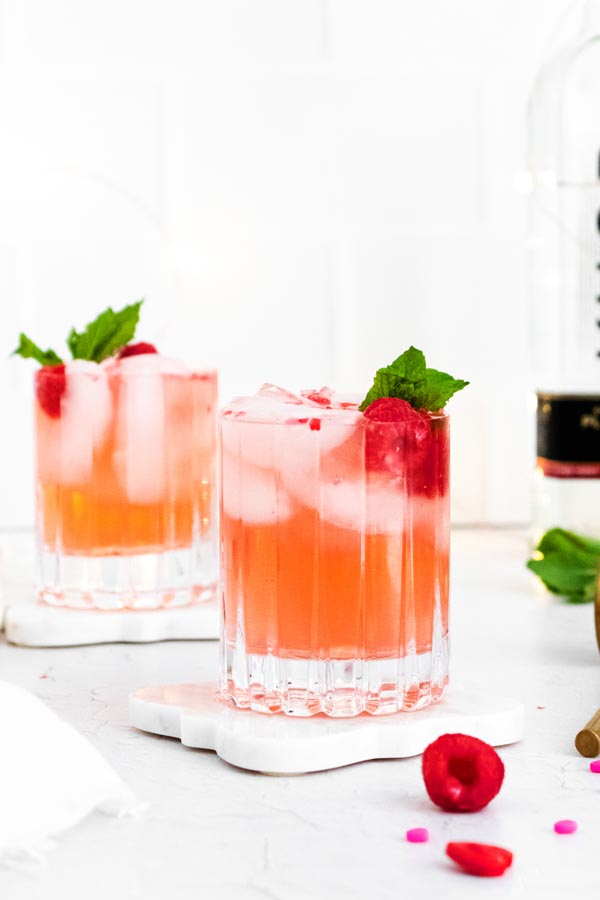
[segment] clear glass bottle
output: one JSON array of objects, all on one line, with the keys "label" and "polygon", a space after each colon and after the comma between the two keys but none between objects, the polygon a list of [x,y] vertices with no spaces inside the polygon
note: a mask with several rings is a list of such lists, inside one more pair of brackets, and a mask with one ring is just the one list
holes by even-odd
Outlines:
[{"label": "clear glass bottle", "polygon": [[528,165],[531,181],[531,231],[532,357],[537,404],[537,458],[534,500],[534,525],[537,533],[555,525],[591,533],[600,533],[600,0],[589,0],[579,8],[579,28],[575,36],[560,46],[540,68],[530,100],[528,114]]}]

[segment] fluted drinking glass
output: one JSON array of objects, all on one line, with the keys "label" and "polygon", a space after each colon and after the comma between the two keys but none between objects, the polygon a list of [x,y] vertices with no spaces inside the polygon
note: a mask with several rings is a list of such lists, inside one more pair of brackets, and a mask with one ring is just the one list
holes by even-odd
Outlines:
[{"label": "fluted drinking glass", "polygon": [[39,599],[53,605],[94,609],[140,609],[187,605],[215,594],[218,569],[216,518],[216,405],[217,377],[214,371],[193,372],[156,354],[98,364],[79,361],[68,363],[64,370],[43,368],[36,373],[35,427],[36,431],[36,507],[38,555],[37,591]]},{"label": "fluted drinking glass", "polygon": [[449,475],[449,420],[445,414],[419,415],[406,422],[373,422],[359,412],[356,403],[327,394],[325,406],[320,392],[299,396],[268,386],[253,397],[236,399],[220,413],[222,467],[221,512],[221,583],[222,599],[221,690],[226,703],[261,712],[305,716],[321,713],[336,717],[420,709],[442,698],[448,679]]}]

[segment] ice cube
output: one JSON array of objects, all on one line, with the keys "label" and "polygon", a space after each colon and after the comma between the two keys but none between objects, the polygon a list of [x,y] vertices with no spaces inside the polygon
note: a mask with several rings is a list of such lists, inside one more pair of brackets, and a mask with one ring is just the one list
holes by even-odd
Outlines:
[{"label": "ice cube", "polygon": [[62,466],[61,461],[61,422],[59,418],[51,418],[38,410],[36,417],[36,461],[37,477],[42,484],[57,483],[61,481]]},{"label": "ice cube", "polygon": [[338,482],[321,482],[319,489],[319,496],[313,499],[313,503],[317,506],[322,520],[339,527],[351,530],[360,528],[362,524],[362,509],[364,502],[364,496],[361,481],[340,481]]},{"label": "ice cube", "polygon": [[217,379],[217,371],[195,372],[191,378],[191,388],[194,400],[194,452],[205,457],[214,455],[216,440]]},{"label": "ice cube", "polygon": [[[253,464],[265,468],[278,464],[283,453],[288,468],[298,473],[313,463],[317,446],[322,454],[330,451],[347,438],[350,428],[359,423],[363,416],[355,409],[339,408],[325,408],[305,397],[297,395],[271,385],[265,385],[255,396],[235,398],[222,412],[222,437],[224,448],[236,453],[236,446],[241,440],[245,458]],[[229,422],[236,422],[236,427],[230,428],[225,425]],[[281,448],[281,452],[273,450],[277,443]],[[238,422],[244,424],[237,427]]]},{"label": "ice cube", "polygon": [[399,533],[403,528],[407,499],[404,493],[388,483],[369,484],[360,479],[335,482],[324,481],[320,484],[319,495],[316,501],[322,520],[338,527],[353,530],[384,534]]},{"label": "ice cube", "polygon": [[239,457],[223,452],[222,463],[222,492],[223,512],[229,516],[254,524],[272,524],[289,518],[291,514],[291,506],[290,499],[282,489],[273,470],[266,470],[247,463],[241,463]]},{"label": "ice cube", "polygon": [[223,449],[233,456],[243,456],[246,463],[266,469],[272,469],[275,463],[275,456],[274,443],[277,434],[276,429],[280,426],[274,425],[269,425],[238,419],[223,419],[221,427],[221,437]]},{"label": "ice cube", "polygon": [[161,372],[166,375],[191,376],[192,372],[190,368],[182,361],[178,359],[161,355],[157,355],[159,362],[159,367]]},{"label": "ice cube", "polygon": [[122,375],[126,377],[130,374],[151,374],[158,373],[174,375],[190,375],[191,371],[187,365],[181,361],[170,357],[150,353],[130,356],[120,360],[113,360],[112,362],[118,369]]},{"label": "ice cube", "polygon": [[168,438],[165,426],[164,376],[157,361],[144,365],[138,362],[135,366],[125,365],[140,360],[147,360],[156,355],[147,355],[127,358],[121,362],[121,376],[117,378],[117,424],[115,460],[119,481],[126,493],[129,502],[136,504],[148,504],[158,502],[165,497],[166,481],[166,442]]},{"label": "ice cube", "polygon": [[164,393],[165,427],[167,434],[167,470],[169,491],[176,496],[189,496],[202,483],[214,483],[216,439],[215,416],[216,392],[216,373],[207,373],[207,377],[194,374],[187,376],[163,376]]},{"label": "ice cube", "polygon": [[283,483],[290,494],[310,506],[314,505],[317,482],[321,483],[325,480],[332,480],[348,474],[344,465],[337,466],[333,457],[337,449],[343,446],[355,434],[355,425],[346,421],[338,421],[335,416],[309,418],[308,422],[303,421],[298,424],[288,423],[282,430],[278,466]]},{"label": "ice cube", "polygon": [[88,479],[92,470],[95,450],[104,442],[112,417],[112,401],[107,374],[100,366],[92,362],[81,360],[75,360],[66,364],[66,387],[61,406],[60,427],[60,476],[63,484],[80,484]]}]

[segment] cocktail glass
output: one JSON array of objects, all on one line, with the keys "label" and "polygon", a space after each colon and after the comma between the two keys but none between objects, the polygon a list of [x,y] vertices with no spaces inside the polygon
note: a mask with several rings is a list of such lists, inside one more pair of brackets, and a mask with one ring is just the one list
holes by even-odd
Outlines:
[{"label": "cocktail glass", "polygon": [[448,678],[449,470],[449,421],[447,415],[416,413],[406,422],[374,422],[358,411],[357,404],[326,389],[297,396],[267,385],[254,397],[237,398],[222,411],[220,419],[222,466],[221,515],[221,583],[222,597],[221,684],[223,698],[236,707],[305,717],[319,713],[339,717],[420,709],[442,698]]},{"label": "cocktail glass", "polygon": [[59,606],[106,609],[142,609],[187,605],[213,596],[217,581],[216,452],[216,410],[217,376],[215,371],[192,372],[181,363],[153,353],[95,363],[76,360],[59,369],[45,367],[36,372],[36,512],[38,555],[37,594],[42,601]]}]

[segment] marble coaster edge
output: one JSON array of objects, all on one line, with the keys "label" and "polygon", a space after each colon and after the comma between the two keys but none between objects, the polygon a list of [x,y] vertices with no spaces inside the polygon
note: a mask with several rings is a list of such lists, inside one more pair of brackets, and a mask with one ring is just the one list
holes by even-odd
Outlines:
[{"label": "marble coaster edge", "polygon": [[218,640],[220,629],[218,603],[215,598],[195,606],[175,609],[105,611],[54,608],[35,602],[23,602],[7,605],[4,617],[4,628],[7,641],[18,646],[54,648],[112,643],[149,643],[167,640]]},{"label": "marble coaster edge", "polygon": [[[165,693],[175,697],[178,689],[200,687],[206,688],[204,699],[200,697],[201,708],[194,708],[197,698],[189,705],[142,696],[143,692],[152,692],[151,687],[130,694],[129,719],[131,725],[146,733],[177,738],[187,747],[215,751],[223,761],[238,768],[266,774],[301,774],[326,770],[378,759],[397,759],[420,755],[430,741],[448,730],[466,731],[496,746],[507,746],[523,738],[524,706],[520,701],[467,692],[461,692],[471,703],[475,696],[483,704],[479,711],[462,711],[440,704],[421,712],[401,714],[402,720],[393,716],[344,719],[289,719],[221,708],[216,698],[217,684],[205,683],[200,686],[164,685]],[[303,728],[311,731],[298,742],[288,735],[282,738],[274,732]],[[504,707],[486,712],[485,705],[495,701]],[[327,730],[316,738],[319,721],[327,725]],[[462,696],[458,686],[451,695],[455,698]],[[345,746],[349,736],[353,736],[352,747]],[[235,715],[241,715],[238,729],[235,724]],[[259,735],[261,729],[268,733]]]}]

